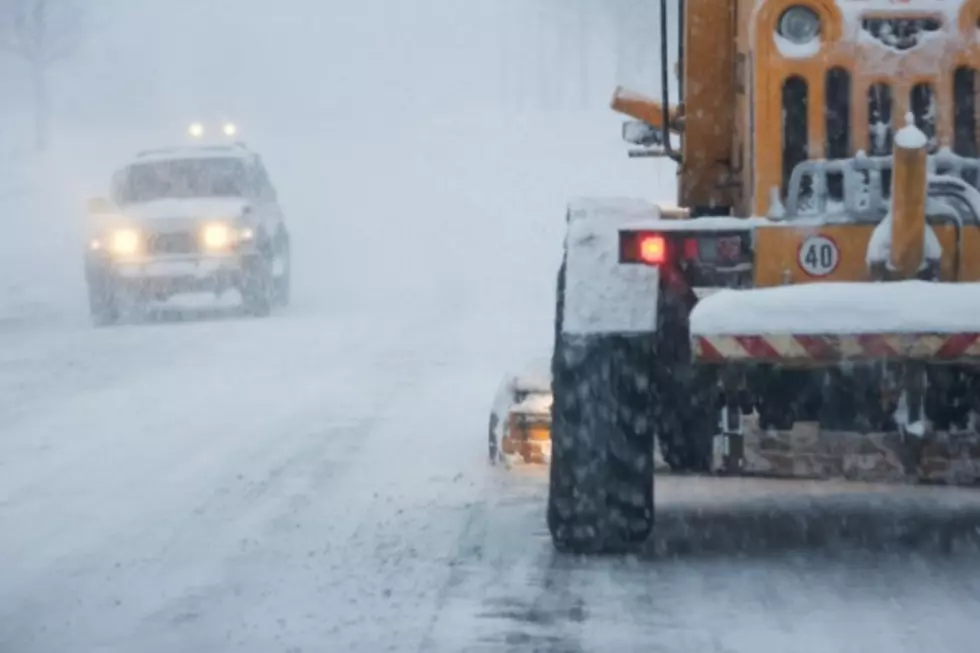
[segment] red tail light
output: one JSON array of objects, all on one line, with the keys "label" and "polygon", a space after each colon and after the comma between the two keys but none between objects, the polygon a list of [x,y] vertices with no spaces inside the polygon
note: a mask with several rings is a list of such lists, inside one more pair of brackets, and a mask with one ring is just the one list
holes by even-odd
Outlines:
[{"label": "red tail light", "polygon": [[668,259],[668,243],[666,238],[661,234],[645,232],[620,232],[620,261],[624,263],[637,263],[654,266],[665,264]]},{"label": "red tail light", "polygon": [[663,236],[655,235],[642,235],[639,240],[639,257],[642,262],[651,265],[658,265],[666,262],[666,242]]}]

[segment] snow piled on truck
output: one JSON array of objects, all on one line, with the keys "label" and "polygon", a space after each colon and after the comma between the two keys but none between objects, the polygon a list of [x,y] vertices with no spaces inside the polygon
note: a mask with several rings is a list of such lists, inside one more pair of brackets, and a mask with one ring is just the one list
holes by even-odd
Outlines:
[{"label": "snow piled on truck", "polygon": [[562,319],[562,331],[567,334],[579,335],[652,332],[656,330],[659,268],[639,265],[621,265],[619,259],[619,230],[630,225],[648,229],[658,222],[660,214],[656,207],[644,202],[621,199],[595,200],[577,201],[569,206],[566,242],[564,305]]},{"label": "snow piled on truck", "polygon": [[[874,264],[885,264],[891,267],[893,215],[890,211],[883,220],[876,227],[868,244],[866,255],[866,261],[869,265]],[[941,260],[942,256],[942,248],[939,240],[931,226],[926,223],[923,245],[923,258],[920,269],[925,268],[929,263]]]},{"label": "snow piled on truck", "polygon": [[514,377],[513,386],[515,390],[538,393],[547,393],[551,391],[552,378],[551,373],[551,357],[536,357],[527,362]]},{"label": "snow piled on truck", "polygon": [[828,282],[745,290],[723,290],[700,301],[690,316],[691,335],[711,336],[715,335],[800,334],[951,333],[980,331],[980,283],[938,283],[913,280],[883,283]]},{"label": "snow piled on truck", "polygon": [[570,203],[568,211],[568,229],[566,239],[566,272],[562,329],[564,333],[575,335],[644,333],[656,331],[659,268],[645,265],[623,265],[619,259],[619,235],[621,231],[684,232],[740,232],[771,223],[763,218],[706,217],[693,220],[663,218],[657,205],[645,201],[625,198],[581,198]]},{"label": "snow piled on truck", "polygon": [[524,415],[545,416],[549,417],[553,402],[553,396],[549,393],[536,392],[530,394],[524,399],[516,404],[511,408],[511,412]]},{"label": "snow piled on truck", "polygon": [[893,0],[835,0],[844,18],[846,27],[859,26],[861,18],[866,15],[881,16],[896,15],[900,16],[912,14],[925,14],[929,15],[942,14],[946,23],[954,23],[963,5],[965,0],[946,0],[939,2],[935,0],[904,0],[897,2]]}]

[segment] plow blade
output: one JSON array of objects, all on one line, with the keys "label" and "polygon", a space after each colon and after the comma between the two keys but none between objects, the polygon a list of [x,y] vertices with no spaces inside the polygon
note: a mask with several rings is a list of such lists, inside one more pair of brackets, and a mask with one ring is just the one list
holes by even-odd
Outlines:
[{"label": "plow blade", "polygon": [[[864,482],[915,482],[957,485],[972,485],[980,483],[980,436],[974,430],[929,432],[920,438],[919,447],[910,447],[907,437],[898,431],[874,432],[835,431],[822,428],[819,422],[797,422],[788,430],[761,427],[757,415],[745,416],[741,437],[743,458],[739,474],[810,479],[841,478]],[[731,439],[730,433],[716,436],[715,471],[722,473],[733,471],[728,467],[725,446]]]},{"label": "plow blade", "polygon": [[723,397],[719,434],[715,438],[714,467],[720,472],[802,478],[842,478],[874,482],[920,482],[971,485],[980,481],[980,284],[892,283],[808,284],[803,286],[724,291],[703,299],[691,314],[691,348],[695,363],[713,370]]}]

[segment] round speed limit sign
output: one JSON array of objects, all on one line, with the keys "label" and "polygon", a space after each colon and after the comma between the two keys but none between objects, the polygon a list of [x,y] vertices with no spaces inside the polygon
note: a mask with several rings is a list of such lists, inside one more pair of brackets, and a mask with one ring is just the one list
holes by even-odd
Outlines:
[{"label": "round speed limit sign", "polygon": [[808,275],[814,277],[824,277],[834,272],[840,263],[840,254],[839,249],[835,241],[827,236],[815,235],[807,238],[803,241],[798,251],[798,265]]}]

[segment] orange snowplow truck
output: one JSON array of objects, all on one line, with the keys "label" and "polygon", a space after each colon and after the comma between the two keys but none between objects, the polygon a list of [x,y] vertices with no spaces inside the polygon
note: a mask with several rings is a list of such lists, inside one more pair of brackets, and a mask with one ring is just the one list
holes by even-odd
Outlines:
[{"label": "orange snowplow truck", "polygon": [[[660,0],[661,97],[659,101],[619,88],[612,108],[634,119],[622,131],[635,156],[664,156],[676,162],[679,214],[636,199],[584,199],[568,208],[563,262],[558,272],[548,524],[559,550],[594,552],[621,550],[646,540],[654,524],[654,440],[673,471],[904,482],[975,483],[980,477],[980,163],[978,156],[980,0],[670,0],[679,5],[677,33],[667,23],[667,0]],[[676,89],[667,74],[676,52]]]}]

